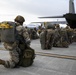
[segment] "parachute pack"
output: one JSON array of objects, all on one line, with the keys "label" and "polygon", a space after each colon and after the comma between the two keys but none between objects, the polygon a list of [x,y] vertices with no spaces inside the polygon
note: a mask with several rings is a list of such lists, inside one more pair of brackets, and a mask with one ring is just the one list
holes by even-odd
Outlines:
[{"label": "parachute pack", "polygon": [[15,34],[16,36],[16,28],[15,30],[16,23],[15,22],[7,21],[3,21],[5,22],[1,22],[0,25],[1,38],[1,41],[4,42],[14,42],[15,40],[15,36],[16,38]]}]

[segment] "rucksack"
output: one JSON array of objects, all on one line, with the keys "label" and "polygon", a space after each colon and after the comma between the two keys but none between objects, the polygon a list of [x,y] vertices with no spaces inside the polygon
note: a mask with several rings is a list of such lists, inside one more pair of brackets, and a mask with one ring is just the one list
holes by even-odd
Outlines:
[{"label": "rucksack", "polygon": [[19,59],[21,59],[19,63],[21,65],[19,66],[26,67],[31,66],[33,63],[33,61],[35,57],[35,50],[30,47],[27,47],[24,51],[21,58]]}]

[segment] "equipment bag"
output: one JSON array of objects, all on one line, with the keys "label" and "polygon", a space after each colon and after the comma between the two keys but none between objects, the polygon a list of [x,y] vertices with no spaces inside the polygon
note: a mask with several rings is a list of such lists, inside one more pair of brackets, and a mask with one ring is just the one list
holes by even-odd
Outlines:
[{"label": "equipment bag", "polygon": [[1,31],[0,29],[1,33],[1,41],[4,42],[13,42],[17,39],[15,39],[16,35],[15,37],[16,33],[16,30],[15,26],[16,26],[15,22],[7,21],[5,21],[0,24]]},{"label": "equipment bag", "polygon": [[30,48],[25,49],[25,52],[24,50],[23,55],[21,59],[20,64],[21,66],[26,67],[31,66],[33,63],[33,61],[35,57],[35,53],[34,49],[33,49],[29,47]]}]

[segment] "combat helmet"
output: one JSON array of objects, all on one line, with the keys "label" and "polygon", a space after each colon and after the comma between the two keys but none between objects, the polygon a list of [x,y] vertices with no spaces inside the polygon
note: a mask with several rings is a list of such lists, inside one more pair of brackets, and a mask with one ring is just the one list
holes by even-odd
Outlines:
[{"label": "combat helmet", "polygon": [[46,29],[55,29],[55,25],[51,24],[47,24]]},{"label": "combat helmet", "polygon": [[16,19],[15,17],[14,21],[19,23],[22,24],[23,24],[23,23],[25,20],[23,16],[18,15],[17,17],[16,15]]}]

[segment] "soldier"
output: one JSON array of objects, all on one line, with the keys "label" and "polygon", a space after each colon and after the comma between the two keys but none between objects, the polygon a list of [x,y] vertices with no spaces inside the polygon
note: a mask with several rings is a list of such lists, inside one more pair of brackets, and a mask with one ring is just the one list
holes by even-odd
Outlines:
[{"label": "soldier", "polygon": [[39,39],[40,37],[41,49],[45,50],[43,49],[46,49],[46,38],[47,30],[46,29],[42,30],[42,32],[40,34]]},{"label": "soldier", "polygon": [[[53,34],[55,34],[54,30],[54,26],[52,25],[47,25],[47,28],[43,30],[40,34],[40,38],[41,48],[44,49],[51,49],[53,46],[55,35]],[[50,27],[49,28],[49,26],[50,26]]]},{"label": "soldier", "polygon": [[39,26],[38,29],[37,33],[38,32],[39,35],[42,31],[42,26]]},{"label": "soldier", "polygon": [[73,42],[76,42],[76,27],[74,30],[73,28],[73,33],[72,38]]},{"label": "soldier", "polygon": [[46,41],[47,39],[46,43],[46,47],[47,49],[51,49],[53,46],[55,38],[55,33],[54,29],[47,29],[47,33],[46,38],[47,36]]},{"label": "soldier", "polygon": [[[70,45],[68,44],[68,36],[67,36],[67,33],[65,29],[61,29],[59,25],[56,25],[56,28],[55,31],[56,31],[56,35],[55,35],[56,37],[54,41],[54,47],[66,47],[67,49],[68,45]],[[57,36],[56,35],[57,35]]]},{"label": "soldier", "polygon": [[[5,42],[4,43],[4,47],[8,50],[9,50],[11,58],[11,59],[6,61],[1,59],[0,60],[0,64],[4,65],[6,68],[13,68],[21,66],[24,66],[22,65],[23,61],[22,63],[23,53],[24,53],[23,49],[26,49],[26,51],[28,50],[25,48],[29,47],[27,45],[25,36],[23,34],[23,30],[24,32],[23,28],[24,30],[23,26],[22,26],[24,21],[25,21],[24,17],[23,17],[19,15],[15,18],[16,28],[18,35],[16,35],[17,39],[16,37],[16,41],[12,42],[13,43],[7,42],[9,43]],[[26,63],[25,67],[28,66],[32,65],[33,61],[31,58],[32,62],[30,63],[29,61],[27,64],[25,60],[25,64]],[[28,49],[32,49],[30,47]],[[34,55],[34,50],[33,53]],[[34,60],[34,57],[33,58]],[[29,63],[29,64],[28,65],[28,63]]]},{"label": "soldier", "polygon": [[61,44],[60,37],[61,39],[60,31],[61,33],[61,29],[58,23],[57,25],[56,23],[55,28],[55,38],[53,46],[55,47],[62,46]]},{"label": "soldier", "polygon": [[67,32],[68,37],[68,41],[70,45],[73,41],[72,39],[73,37],[73,30],[74,29],[70,28],[70,26],[66,26],[66,28],[65,28]]},{"label": "soldier", "polygon": [[37,31],[34,29],[30,29],[30,36],[31,40],[34,39],[32,40],[37,39],[39,38],[37,34]]}]

